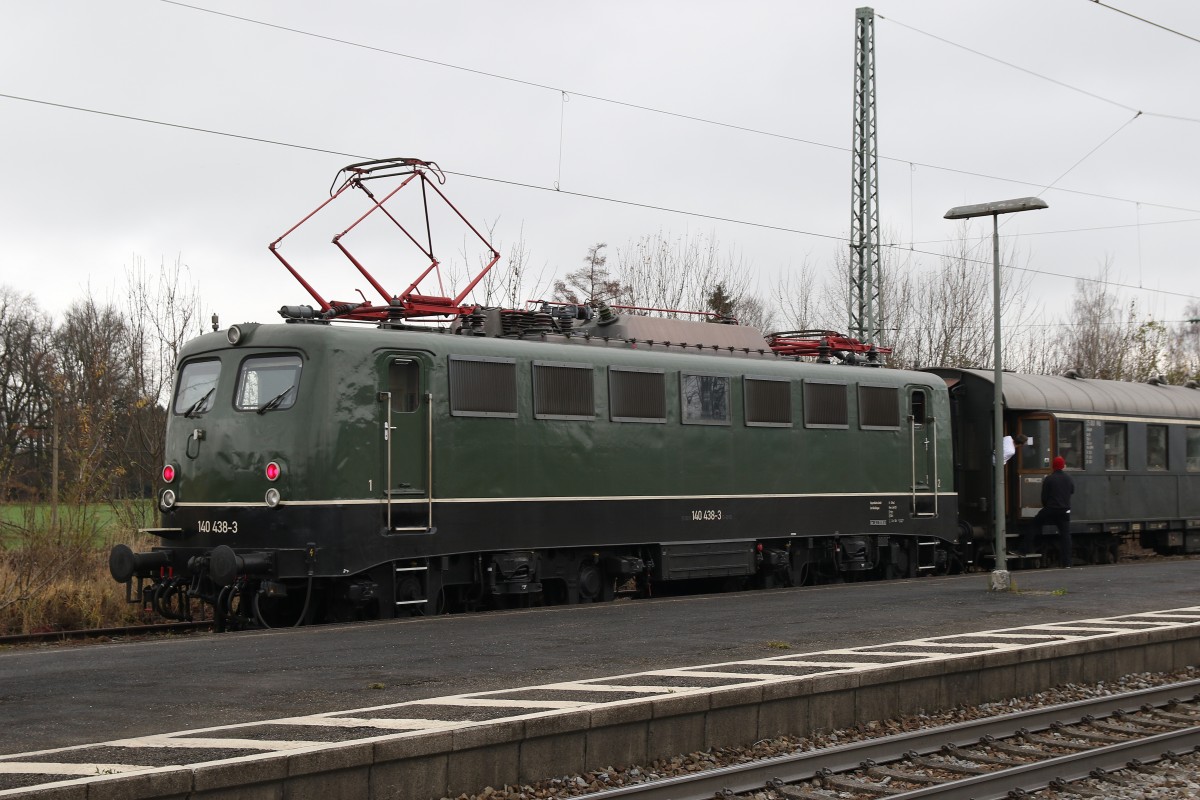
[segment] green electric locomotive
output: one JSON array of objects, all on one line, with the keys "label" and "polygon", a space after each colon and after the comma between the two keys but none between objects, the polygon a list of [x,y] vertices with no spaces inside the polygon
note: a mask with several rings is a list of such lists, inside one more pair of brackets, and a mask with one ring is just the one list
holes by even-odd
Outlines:
[{"label": "green electric locomotive", "polygon": [[193,598],[210,603],[225,626],[272,625],[453,610],[509,602],[586,602],[702,578],[775,585],[871,577],[908,576],[955,568],[958,531],[947,387],[942,378],[925,373],[801,361],[770,350],[758,332],[746,327],[609,313],[569,325],[564,314],[483,311],[436,330],[398,324],[329,324],[293,307],[287,324],[236,326],[191,340],[180,355],[160,493],[162,545],[141,555],[119,545],[111,557],[114,578],[139,584],[134,596],[168,615],[189,615]]}]

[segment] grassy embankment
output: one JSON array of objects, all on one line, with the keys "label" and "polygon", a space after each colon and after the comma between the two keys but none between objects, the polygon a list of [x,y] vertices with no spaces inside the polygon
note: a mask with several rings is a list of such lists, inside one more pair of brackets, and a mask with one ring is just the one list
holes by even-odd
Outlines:
[{"label": "grassy embankment", "polygon": [[0,635],[58,630],[112,627],[147,621],[138,605],[126,604],[124,587],[112,580],[107,567],[108,553],[113,544],[123,542],[141,551],[152,545],[151,539],[139,535],[136,529],[152,524],[152,500],[116,504],[60,505],[55,519],[48,504],[0,504]]}]

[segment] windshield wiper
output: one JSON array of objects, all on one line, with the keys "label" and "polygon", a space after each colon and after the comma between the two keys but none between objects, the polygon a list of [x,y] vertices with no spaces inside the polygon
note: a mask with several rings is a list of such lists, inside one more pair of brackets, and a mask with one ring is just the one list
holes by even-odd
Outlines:
[{"label": "windshield wiper", "polygon": [[261,415],[268,411],[278,408],[287,395],[291,392],[294,386],[290,386],[263,405],[257,409],[257,413]]},{"label": "windshield wiper", "polygon": [[210,397],[215,392],[215,386],[211,388],[184,412],[184,416],[188,418],[194,418],[198,416],[200,412],[205,406]]}]

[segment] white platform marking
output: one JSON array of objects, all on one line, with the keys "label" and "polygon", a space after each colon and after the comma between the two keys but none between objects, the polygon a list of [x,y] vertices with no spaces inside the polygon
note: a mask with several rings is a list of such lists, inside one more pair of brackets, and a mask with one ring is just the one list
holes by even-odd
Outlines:
[{"label": "white platform marking", "polygon": [[[1037,624],[1023,627],[922,638],[894,643],[710,664],[450,696],[125,739],[91,745],[0,756],[0,774],[45,774],[87,782],[121,774],[164,771],[196,765],[149,767],[133,764],[78,764],[45,760],[57,753],[73,753],[97,746],[126,747],[134,761],[137,749],[214,749],[260,751],[246,756],[218,759],[222,762],[250,760],[274,753],[330,749],[356,742],[420,735],[430,732],[489,725],[500,722],[640,702],[642,698],[588,701],[560,700],[521,700],[499,696],[523,692],[565,692],[659,696],[687,695],[784,682],[816,676],[880,670],[908,664],[967,658],[982,653],[1011,651],[1123,634],[1135,631],[1177,628],[1200,624],[1199,606],[1110,617]],[[258,740],[237,737],[238,731],[270,725],[373,729],[379,733],[344,741]],[[420,712],[427,706],[504,709],[513,713],[482,721],[431,719]],[[637,682],[650,678],[705,678],[729,683],[715,686],[657,686]],[[733,672],[730,667],[753,667],[757,665],[796,669],[797,673]],[[369,714],[401,710],[410,714],[403,717],[374,717]],[[27,786],[0,791],[0,798],[37,788]]]}]

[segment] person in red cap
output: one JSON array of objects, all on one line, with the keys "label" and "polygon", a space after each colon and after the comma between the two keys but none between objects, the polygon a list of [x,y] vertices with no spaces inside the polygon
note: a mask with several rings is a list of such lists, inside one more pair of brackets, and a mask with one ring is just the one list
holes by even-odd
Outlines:
[{"label": "person in red cap", "polygon": [[1052,462],[1053,472],[1044,478],[1041,491],[1042,507],[1033,520],[1033,532],[1035,536],[1040,533],[1044,525],[1053,524],[1057,527],[1059,535],[1060,567],[1066,568],[1072,566],[1072,547],[1070,527],[1071,497],[1074,491],[1073,479],[1065,472],[1065,459],[1057,455]]}]

